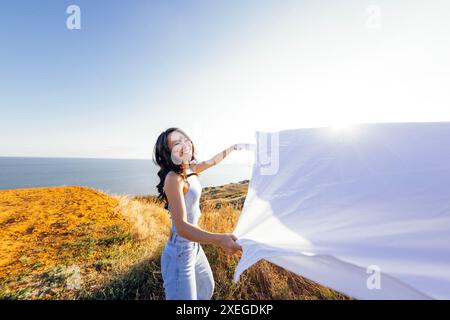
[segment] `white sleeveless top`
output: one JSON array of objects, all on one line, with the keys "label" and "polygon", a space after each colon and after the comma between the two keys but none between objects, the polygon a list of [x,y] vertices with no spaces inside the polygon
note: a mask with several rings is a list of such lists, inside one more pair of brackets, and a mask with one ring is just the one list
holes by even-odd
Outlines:
[{"label": "white sleeveless top", "polygon": [[[201,214],[200,207],[200,199],[202,188],[199,180],[196,175],[192,175],[186,178],[189,185],[188,191],[184,196],[186,210],[187,216],[187,221],[192,224],[197,225]],[[176,232],[175,224],[171,215],[172,223],[172,235]],[[187,168],[186,173],[187,175],[194,172],[191,168]],[[170,205],[168,205],[168,208],[171,213]]]}]

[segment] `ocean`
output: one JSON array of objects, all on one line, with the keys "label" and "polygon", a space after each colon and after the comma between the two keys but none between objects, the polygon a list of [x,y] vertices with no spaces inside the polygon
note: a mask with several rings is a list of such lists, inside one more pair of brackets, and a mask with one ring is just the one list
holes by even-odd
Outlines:
[{"label": "ocean", "polygon": [[[151,159],[101,159],[79,158],[44,158],[22,157],[0,157],[0,189],[32,188],[37,187],[60,186],[83,186],[95,189],[111,194],[153,195],[157,194],[156,186],[160,180],[157,174],[158,168]],[[223,162],[216,165],[201,173],[199,179],[203,187],[220,185],[250,179],[252,164],[231,164]]]}]

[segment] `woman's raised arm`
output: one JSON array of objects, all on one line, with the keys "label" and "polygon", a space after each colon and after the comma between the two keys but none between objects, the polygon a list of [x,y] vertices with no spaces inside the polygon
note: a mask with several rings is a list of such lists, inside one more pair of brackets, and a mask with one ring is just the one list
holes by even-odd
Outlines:
[{"label": "woman's raised arm", "polygon": [[217,154],[213,157],[211,159],[194,164],[191,164],[192,169],[197,173],[199,173],[219,163],[226,157],[234,150],[238,150],[235,148],[239,145],[235,144]]}]

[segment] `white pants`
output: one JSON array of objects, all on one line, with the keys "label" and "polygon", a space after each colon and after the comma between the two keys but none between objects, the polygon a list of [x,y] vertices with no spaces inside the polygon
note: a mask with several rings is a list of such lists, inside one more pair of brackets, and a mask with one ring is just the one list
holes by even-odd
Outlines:
[{"label": "white pants", "polygon": [[212,298],[214,287],[214,280],[211,268],[202,247],[199,243],[190,241],[182,237],[175,233],[165,246],[161,258],[161,269],[164,285],[165,295],[167,300],[208,300]]}]

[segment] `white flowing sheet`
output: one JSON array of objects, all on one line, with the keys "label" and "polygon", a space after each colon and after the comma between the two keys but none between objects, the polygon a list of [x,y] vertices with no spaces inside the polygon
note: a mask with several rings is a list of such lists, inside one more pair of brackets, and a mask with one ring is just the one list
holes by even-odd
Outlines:
[{"label": "white flowing sheet", "polygon": [[256,149],[249,189],[240,218],[233,233],[243,248],[242,256],[235,271],[234,282],[238,281],[242,272],[258,261],[264,259],[304,277],[358,299],[450,299],[450,122],[434,122],[430,123],[379,123],[355,125],[351,129],[315,128],[288,130],[272,133],[256,131]]}]

